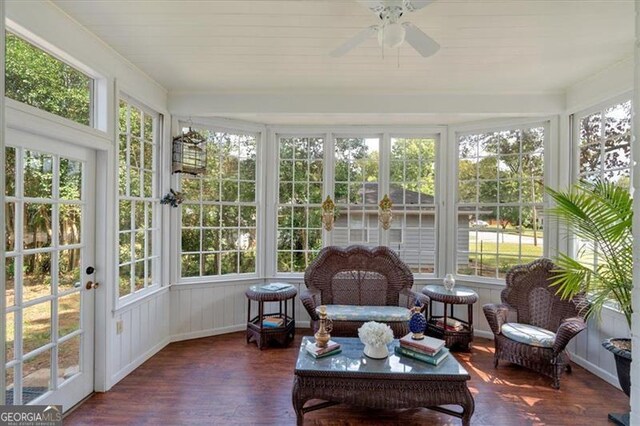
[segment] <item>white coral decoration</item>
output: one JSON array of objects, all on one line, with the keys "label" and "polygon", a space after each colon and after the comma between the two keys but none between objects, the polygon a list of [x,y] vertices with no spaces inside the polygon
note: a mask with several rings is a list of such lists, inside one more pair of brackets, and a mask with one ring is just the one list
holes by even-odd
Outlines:
[{"label": "white coral decoration", "polygon": [[393,330],[386,324],[371,321],[362,325],[358,330],[358,335],[361,341],[366,345],[378,346],[390,344],[393,340]]}]

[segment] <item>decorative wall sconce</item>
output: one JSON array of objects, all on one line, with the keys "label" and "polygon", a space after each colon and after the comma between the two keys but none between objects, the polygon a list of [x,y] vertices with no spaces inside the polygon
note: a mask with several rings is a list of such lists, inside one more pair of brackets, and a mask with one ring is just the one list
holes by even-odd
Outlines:
[{"label": "decorative wall sconce", "polygon": [[330,231],[333,229],[335,219],[336,207],[334,202],[329,195],[326,199],[322,204],[322,222],[324,225],[325,230]]},{"label": "decorative wall sconce", "polygon": [[393,217],[391,211],[393,204],[391,200],[386,193],[383,198],[379,204],[379,220],[383,229],[387,230],[390,228]]}]

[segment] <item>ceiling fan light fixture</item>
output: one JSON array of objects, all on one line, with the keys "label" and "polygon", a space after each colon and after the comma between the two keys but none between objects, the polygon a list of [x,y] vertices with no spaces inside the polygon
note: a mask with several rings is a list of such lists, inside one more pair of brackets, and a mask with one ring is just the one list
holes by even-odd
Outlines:
[{"label": "ceiling fan light fixture", "polygon": [[389,48],[396,48],[400,46],[404,41],[406,32],[404,27],[400,23],[394,22],[386,24],[383,28],[379,30],[378,35],[378,41],[380,45]]}]

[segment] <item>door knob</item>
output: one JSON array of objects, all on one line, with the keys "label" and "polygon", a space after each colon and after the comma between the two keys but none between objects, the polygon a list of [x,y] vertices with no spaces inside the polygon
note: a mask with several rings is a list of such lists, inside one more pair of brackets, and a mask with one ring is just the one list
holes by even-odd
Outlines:
[{"label": "door knob", "polygon": [[95,289],[99,287],[99,283],[95,282],[89,281],[86,283],[86,289],[88,290]]},{"label": "door knob", "polygon": [[91,266],[90,266],[86,268],[86,274],[90,275],[94,273],[95,272],[95,268]]}]

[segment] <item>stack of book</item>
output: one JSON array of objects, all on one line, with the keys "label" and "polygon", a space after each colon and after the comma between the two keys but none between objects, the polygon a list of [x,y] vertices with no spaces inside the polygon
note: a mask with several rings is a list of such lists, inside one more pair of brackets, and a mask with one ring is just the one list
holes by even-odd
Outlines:
[{"label": "stack of book", "polygon": [[446,328],[442,317],[436,321],[436,326],[443,329],[446,329],[446,331],[460,331],[464,329],[465,327],[463,323],[457,320],[451,318],[447,318],[446,324]]},{"label": "stack of book", "polygon": [[334,341],[330,340],[325,348],[320,348],[316,346],[315,342],[308,342],[306,346],[306,350],[308,354],[317,359],[334,355],[340,353],[341,349],[340,344]]},{"label": "stack of book", "polygon": [[400,345],[395,347],[395,354],[405,356],[425,362],[434,365],[440,364],[449,354],[449,350],[444,346],[445,342],[444,340],[438,339],[432,337],[426,336],[421,340],[414,340],[411,338],[412,334],[411,332],[399,340]]},{"label": "stack of book", "polygon": [[284,319],[280,317],[274,316],[268,316],[263,318],[263,325],[264,327],[273,328],[282,327],[284,324]]}]

